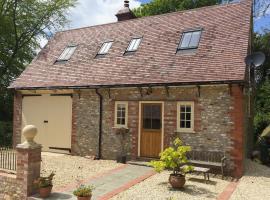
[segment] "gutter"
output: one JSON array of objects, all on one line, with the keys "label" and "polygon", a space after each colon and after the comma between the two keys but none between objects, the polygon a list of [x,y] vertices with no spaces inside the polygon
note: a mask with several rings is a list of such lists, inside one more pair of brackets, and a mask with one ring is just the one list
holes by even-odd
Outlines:
[{"label": "gutter", "polygon": [[125,84],[105,85],[92,85],[72,86],[59,86],[39,87],[17,87],[11,88],[13,87],[8,87],[9,89],[20,90],[44,90],[63,89],[90,89],[109,88],[119,88],[138,87],[149,87],[168,86],[186,86],[199,85],[226,84],[244,84],[247,82],[244,80],[227,80],[225,81],[213,81],[193,82],[184,82],[178,83],[180,82],[172,83],[155,83],[135,84]]},{"label": "gutter", "polygon": [[96,158],[97,160],[101,159],[102,155],[101,150],[102,152],[102,129],[103,113],[103,95],[102,97],[101,93],[99,93],[98,89],[94,90],[96,91],[96,93],[99,97],[99,129],[98,144],[98,153]]}]

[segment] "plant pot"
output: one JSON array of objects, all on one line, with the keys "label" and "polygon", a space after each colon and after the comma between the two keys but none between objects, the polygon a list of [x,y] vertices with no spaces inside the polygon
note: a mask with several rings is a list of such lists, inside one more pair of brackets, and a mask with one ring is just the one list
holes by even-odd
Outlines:
[{"label": "plant pot", "polygon": [[92,196],[84,197],[79,197],[78,195],[77,200],[90,200]]},{"label": "plant pot", "polygon": [[183,187],[185,184],[185,176],[180,174],[174,175],[176,174],[170,174],[169,181],[169,182],[173,188],[183,188]]},{"label": "plant pot", "polygon": [[116,161],[117,159],[117,163],[121,163],[125,164],[127,159],[126,156],[117,156]]},{"label": "plant pot", "polygon": [[52,186],[48,186],[50,187],[39,188],[39,193],[41,198],[46,198],[50,196],[52,190]]}]

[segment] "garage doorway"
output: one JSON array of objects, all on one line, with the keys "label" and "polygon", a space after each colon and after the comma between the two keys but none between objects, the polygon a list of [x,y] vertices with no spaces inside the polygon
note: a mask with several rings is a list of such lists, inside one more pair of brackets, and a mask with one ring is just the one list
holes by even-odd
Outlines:
[{"label": "garage doorway", "polygon": [[[36,142],[43,145],[43,151],[63,153],[69,153],[71,148],[71,142],[72,120],[72,95],[56,95],[44,94],[33,96],[35,95],[24,96],[22,102],[22,127],[29,125],[35,125],[38,129],[38,134],[36,138]],[[24,141],[23,135],[21,140]]]}]

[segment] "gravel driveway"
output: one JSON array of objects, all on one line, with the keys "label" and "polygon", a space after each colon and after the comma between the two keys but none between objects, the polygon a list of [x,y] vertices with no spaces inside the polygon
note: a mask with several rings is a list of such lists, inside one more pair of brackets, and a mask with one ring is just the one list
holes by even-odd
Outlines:
[{"label": "gravel driveway", "polygon": [[216,199],[217,197],[224,189],[229,183],[229,181],[223,180],[216,178],[210,177],[210,183],[205,184],[203,179],[203,175],[198,176],[194,175],[187,175],[187,181],[184,190],[176,190],[172,189],[168,183],[168,179],[170,172],[163,172],[153,176],[123,192],[112,198],[113,200],[117,200],[121,199],[126,200],[126,199],[131,200],[142,200],[140,199],[149,200],[164,200],[168,199],[173,200],[185,199],[187,200],[198,199],[202,200],[207,199]]},{"label": "gravel driveway", "polygon": [[270,198],[270,168],[248,160],[246,162],[246,172],[244,176],[240,179],[240,182],[238,186],[232,195],[230,200],[269,200]]},{"label": "gravel driveway", "polygon": [[89,179],[90,177],[102,172],[113,169],[122,165],[110,160],[93,160],[81,157],[61,154],[47,153],[42,153],[41,174],[45,176],[49,175],[52,171],[56,174],[53,181],[54,188],[62,187],[68,184],[73,183],[79,180]]}]

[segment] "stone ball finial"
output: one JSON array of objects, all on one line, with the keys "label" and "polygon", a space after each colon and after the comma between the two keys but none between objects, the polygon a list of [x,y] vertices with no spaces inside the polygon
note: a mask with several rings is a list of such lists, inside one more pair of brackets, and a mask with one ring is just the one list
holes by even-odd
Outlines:
[{"label": "stone ball finial", "polygon": [[28,125],[24,127],[22,131],[23,136],[24,136],[26,141],[24,143],[20,144],[17,145],[18,148],[39,148],[42,146],[38,144],[34,141],[34,139],[38,132],[38,129],[33,125]]},{"label": "stone ball finial", "polygon": [[36,127],[33,125],[28,125],[24,127],[22,131],[22,133],[24,136],[27,142],[33,142],[35,137],[36,136],[38,131]]}]

